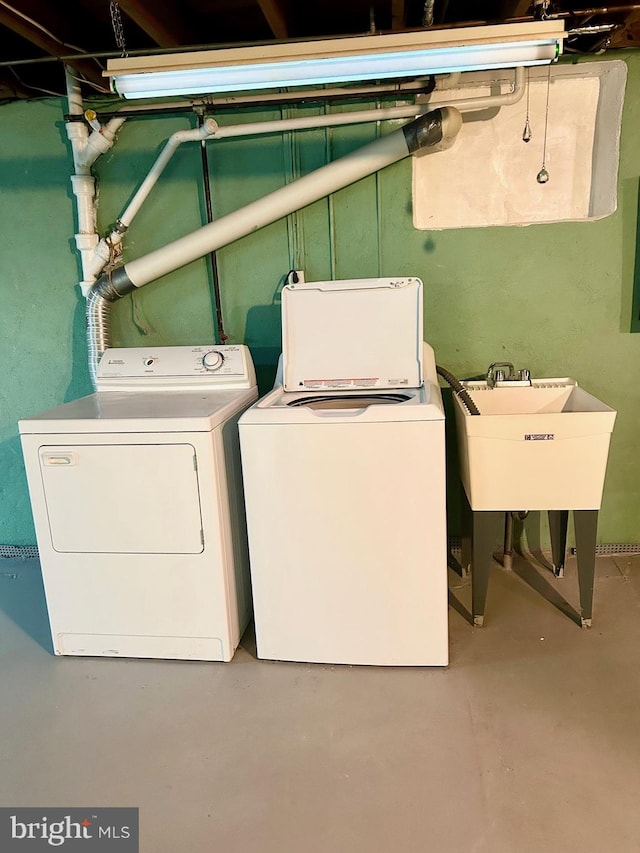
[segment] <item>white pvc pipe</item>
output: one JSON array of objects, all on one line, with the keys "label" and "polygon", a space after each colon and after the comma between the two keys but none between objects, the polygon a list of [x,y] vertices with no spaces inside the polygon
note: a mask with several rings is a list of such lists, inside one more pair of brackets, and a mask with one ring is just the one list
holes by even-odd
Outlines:
[{"label": "white pvc pipe", "polygon": [[[125,265],[123,271],[134,287],[140,287],[198,258],[287,215],[408,155],[409,151],[403,128],[399,129],[353,152],[306,175],[266,196],[163,247]],[[443,131],[449,145],[459,129],[461,120],[456,110],[444,110]]]},{"label": "white pvc pipe", "polygon": [[402,128],[302,178],[251,204],[117,270],[111,276],[103,275],[87,295],[87,336],[90,373],[95,386],[97,364],[110,339],[110,305],[118,298],[176,269],[320,198],[420,149],[442,150],[452,145],[461,127],[462,117],[456,109],[444,108],[408,124]]},{"label": "white pvc pipe", "polygon": [[[70,142],[74,164],[74,173],[71,177],[72,190],[76,201],[77,221],[78,228],[75,237],[76,247],[80,255],[82,272],[81,288],[85,291],[96,279],[87,272],[95,248],[98,242],[98,236],[96,232],[95,181],[85,160],[85,154],[89,133],[88,129],[84,121],[67,121],[66,126],[67,136]],[[75,116],[83,116],[82,96],[79,82],[66,70],[67,97],[69,114]]]},{"label": "white pvc pipe", "polygon": [[405,106],[356,111],[353,112],[251,123],[221,127],[212,135],[212,139],[232,138],[307,129],[347,125],[377,121],[412,118],[443,106],[451,106],[462,112],[482,110],[516,103],[524,96],[524,70],[517,67],[514,85],[511,92],[473,98],[453,99],[446,95],[416,104]]},{"label": "white pvc pipe", "polygon": [[[86,296],[109,257],[109,252],[99,267],[95,260],[99,242],[96,225],[95,179],[91,174],[91,167],[98,157],[113,146],[117,131],[127,119],[123,115],[111,119],[106,125],[93,130],[90,134],[85,121],[74,120],[66,122],[66,132],[71,145],[74,164],[74,173],[71,177],[72,188],[76,201],[78,230],[75,236],[75,243],[81,259],[82,277],[80,284],[82,293]],[[68,108],[69,116],[84,117],[84,110],[80,85],[73,75],[65,68]]]},{"label": "white pvc pipe", "polygon": [[398,118],[416,117],[420,112],[426,112],[430,109],[421,105],[409,105],[411,106],[365,110],[355,112],[313,116],[289,119],[284,119],[220,127],[213,136],[213,140],[284,132],[298,130],[332,127]]},{"label": "white pvc pipe", "polygon": [[436,79],[436,91],[447,90],[451,89],[459,85],[462,73],[463,72],[457,71],[444,75],[439,75]]},{"label": "white pvc pipe", "polygon": [[[74,174],[88,173],[81,164],[81,153],[88,137],[88,129],[84,123],[79,121],[66,122],[66,133],[71,145],[74,162]],[[73,75],[65,68],[68,109],[69,115],[83,116],[83,105],[80,85]]]},{"label": "white pvc pipe", "polygon": [[76,199],[76,205],[78,225],[78,231],[80,235],[95,234],[96,228],[95,193],[95,180],[91,175],[71,175],[72,190]]},{"label": "white pvc pipe", "polygon": [[100,155],[105,153],[110,150],[114,143],[117,130],[126,122],[126,117],[116,117],[111,119],[108,123],[102,126],[100,130],[93,130],[87,140],[81,155],[81,165],[86,174]]},{"label": "white pvc pipe", "polygon": [[160,177],[176,150],[183,142],[192,141],[201,141],[212,136],[218,128],[217,122],[209,118],[199,128],[177,131],[171,136],[153,165],[147,176],[118,220],[117,227],[113,230],[108,239],[104,238],[93,243],[91,247],[92,251],[86,262],[85,271],[85,281],[81,284],[83,295],[87,296],[88,288],[86,283],[87,279],[92,284],[111,258],[112,249],[122,243],[122,237]]},{"label": "white pvc pipe", "polygon": [[[440,94],[418,104],[316,116],[249,123],[224,127],[219,127],[213,119],[208,119],[201,128],[190,131],[179,131],[171,137],[126,209],[119,218],[119,227],[114,230],[108,239],[92,244],[95,248],[86,261],[86,276],[92,283],[110,259],[111,247],[119,245],[126,230],[153,188],[176,149],[184,141],[203,139],[217,140],[300,130],[344,126],[379,121],[412,118],[442,106],[453,106],[461,112],[481,110],[512,104],[520,100],[524,94],[524,69],[516,68],[512,91],[495,95],[457,99],[452,99],[445,91],[437,90]],[[445,80],[450,86],[459,80],[460,74],[451,74]],[[219,99],[242,103],[243,98]],[[374,87],[356,90],[361,94]],[[123,119],[112,119],[108,126],[117,121],[121,123]],[[85,296],[87,288],[83,285]]]},{"label": "white pvc pipe", "polygon": [[183,142],[203,140],[214,135],[218,129],[218,124],[210,118],[205,120],[202,126],[194,129],[178,131],[171,136],[146,177],[126,209],[118,219],[123,226],[128,227],[152,189],[177,149]]}]

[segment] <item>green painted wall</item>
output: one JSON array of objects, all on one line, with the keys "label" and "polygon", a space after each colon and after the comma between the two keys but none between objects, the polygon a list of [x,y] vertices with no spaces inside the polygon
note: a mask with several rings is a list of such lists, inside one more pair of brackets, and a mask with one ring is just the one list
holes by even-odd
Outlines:
[{"label": "green painted wall", "polygon": [[[425,282],[425,336],[436,349],[438,361],[462,377],[481,373],[491,361],[502,358],[530,367],[534,375],[570,375],[618,410],[599,532],[600,542],[640,542],[640,462],[636,450],[636,426],[640,412],[640,335],[630,334],[634,279],[638,280],[638,193],[640,173],[640,54],[627,54],[629,77],[624,112],[617,213],[599,222],[427,232],[414,231],[411,218],[411,163],[406,160],[221,250],[218,257],[226,329],[231,341],[246,342],[252,348],[263,390],[269,386],[279,348],[279,289],[289,268],[304,268],[308,279],[417,274]],[[0,365],[0,543],[35,544],[16,425],[17,419],[91,391],[85,356],[83,304],[74,285],[80,270],[73,246],[74,210],[68,186],[71,160],[62,125],[64,102],[49,100],[0,107]],[[215,216],[220,216],[373,139],[380,129],[370,126],[226,141],[209,145]],[[119,302],[113,312],[116,345],[197,343],[214,340],[214,319],[208,263],[202,259]],[[199,150],[193,143],[180,149],[128,233],[124,255],[131,260],[197,227],[203,216]],[[169,134],[188,125],[189,118],[132,120],[122,131],[114,151],[99,161],[95,170],[100,182],[99,228],[103,233],[119,214]],[[278,118],[279,112],[219,116],[222,124]],[[456,476],[451,477],[451,501],[456,505]],[[451,509],[451,533],[457,533],[457,514]],[[308,114],[309,107],[286,114]]]}]

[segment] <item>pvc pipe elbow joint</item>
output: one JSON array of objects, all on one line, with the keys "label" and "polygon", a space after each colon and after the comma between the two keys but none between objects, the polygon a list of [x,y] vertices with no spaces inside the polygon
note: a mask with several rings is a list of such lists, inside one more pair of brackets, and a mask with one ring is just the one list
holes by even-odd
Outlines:
[{"label": "pvc pipe elbow joint", "polygon": [[442,135],[442,139],[440,143],[434,146],[434,150],[445,150],[449,148],[453,145],[462,126],[463,121],[461,112],[452,106],[443,107],[441,111],[442,115],[441,123]]},{"label": "pvc pipe elbow joint", "polygon": [[88,262],[84,271],[86,277],[95,279],[102,271],[109,260],[111,255],[111,251],[108,242],[103,238],[95,247],[91,257]]}]

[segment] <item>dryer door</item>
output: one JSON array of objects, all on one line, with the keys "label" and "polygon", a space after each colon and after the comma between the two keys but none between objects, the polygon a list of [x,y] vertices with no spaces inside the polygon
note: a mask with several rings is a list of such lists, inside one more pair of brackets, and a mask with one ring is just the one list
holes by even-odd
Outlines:
[{"label": "dryer door", "polygon": [[40,467],[47,508],[48,521],[53,547],[56,551],[74,553],[198,553],[203,551],[202,526],[195,449],[191,444],[82,445],[41,446],[39,450]]}]

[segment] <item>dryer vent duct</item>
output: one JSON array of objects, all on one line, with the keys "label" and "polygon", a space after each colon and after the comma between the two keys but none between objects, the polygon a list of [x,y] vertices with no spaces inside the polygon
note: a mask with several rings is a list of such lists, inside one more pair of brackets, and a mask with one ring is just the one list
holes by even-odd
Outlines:
[{"label": "dryer vent duct", "polygon": [[261,228],[420,150],[444,150],[452,145],[462,124],[462,115],[454,107],[443,107],[429,112],[373,142],[281,188],[266,196],[118,269],[112,273],[102,275],[91,290],[87,300],[87,328],[90,372],[94,383],[99,358],[110,343],[110,304],[125,295],[195,260]]}]

